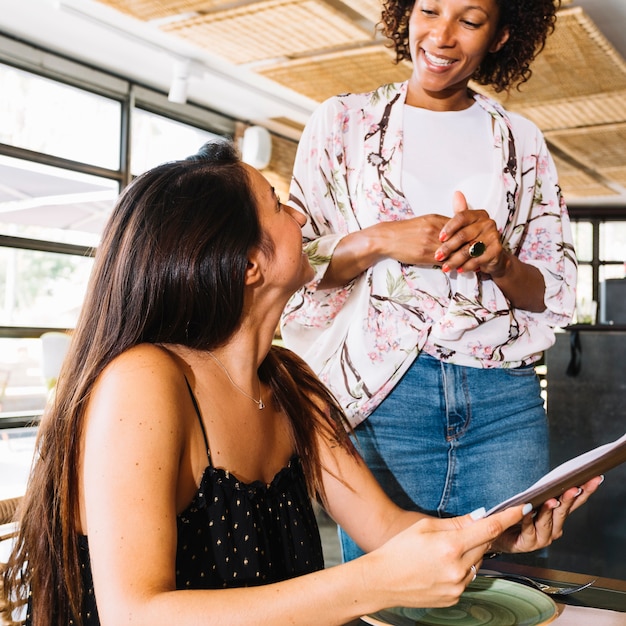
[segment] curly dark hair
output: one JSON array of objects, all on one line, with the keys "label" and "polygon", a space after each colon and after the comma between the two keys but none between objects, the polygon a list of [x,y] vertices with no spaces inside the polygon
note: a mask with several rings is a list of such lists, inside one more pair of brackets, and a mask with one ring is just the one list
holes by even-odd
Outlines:
[{"label": "curly dark hair", "polygon": [[[496,0],[500,10],[498,29],[509,26],[510,36],[504,46],[497,52],[487,55],[472,77],[475,82],[481,85],[490,85],[498,92],[506,91],[527,81],[532,73],[530,64],[543,48],[547,37],[554,29],[557,11],[562,0]],[[381,32],[389,39],[388,46],[395,49],[397,63],[410,58],[409,41],[409,19],[416,0],[384,0],[381,21],[378,26]]]}]

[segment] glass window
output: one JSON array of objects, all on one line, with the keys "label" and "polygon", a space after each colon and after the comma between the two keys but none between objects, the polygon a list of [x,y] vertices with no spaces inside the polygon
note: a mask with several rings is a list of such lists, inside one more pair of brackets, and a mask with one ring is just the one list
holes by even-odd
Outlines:
[{"label": "glass window", "polygon": [[0,430],[0,499],[17,497],[24,494],[35,450],[36,430],[35,426],[25,428],[14,428]]},{"label": "glass window", "polygon": [[600,267],[599,274],[599,278],[600,282],[601,282],[607,279],[621,279],[626,277],[625,269],[624,265],[620,264],[608,264]]},{"label": "glass window", "polygon": [[10,145],[112,169],[118,169],[120,165],[120,145],[121,103],[83,90],[4,65],[0,64],[0,141]]},{"label": "glass window", "polygon": [[[35,429],[28,430],[42,412],[55,380],[58,363],[50,361],[50,335],[60,336],[59,330],[75,328],[93,265],[92,251],[99,246],[102,232],[119,195],[121,183],[159,163],[193,155],[206,141],[234,132],[234,121],[201,108],[186,105],[171,112],[164,95],[129,82],[95,71],[70,61],[71,69],[64,59],[54,75],[43,65],[35,72],[0,62],[0,328],[0,498],[22,493],[33,450]],[[121,159],[127,105],[131,124],[130,164]],[[17,479],[10,485],[1,479],[8,475]],[[219,130],[212,132],[203,130],[205,123]],[[67,84],[58,80],[59,75],[67,76]],[[143,102],[143,109],[136,107],[135,102]],[[147,109],[162,111],[160,116]]]},{"label": "glass window", "polygon": [[589,265],[580,265],[578,269],[577,292],[577,306],[580,307],[590,306],[590,304],[593,300],[593,280],[592,267]]},{"label": "glass window", "polygon": [[[37,413],[43,410],[48,394],[48,388],[43,371],[43,349],[41,340],[32,338],[0,338],[0,411],[4,413],[17,414],[24,412]],[[0,428],[3,422],[0,418]]]},{"label": "glass window", "polygon": [[626,222],[616,221],[604,222],[600,224],[600,248],[599,253],[601,261],[618,261],[626,264]]},{"label": "glass window", "polygon": [[97,246],[102,229],[112,209],[119,192],[119,186],[116,181],[8,157],[0,156],[0,234],[90,246]]},{"label": "glass window", "polygon": [[193,154],[208,140],[221,136],[178,121],[137,108],[133,113],[131,152],[131,173],[135,176],[155,166],[168,161],[184,158]]},{"label": "glass window", "polygon": [[577,257],[579,261],[591,261],[593,256],[593,230],[591,222],[579,221],[572,222],[572,231],[576,253]]},{"label": "glass window", "polygon": [[70,328],[75,326],[94,258],[7,247],[0,247],[0,325],[7,326]]}]

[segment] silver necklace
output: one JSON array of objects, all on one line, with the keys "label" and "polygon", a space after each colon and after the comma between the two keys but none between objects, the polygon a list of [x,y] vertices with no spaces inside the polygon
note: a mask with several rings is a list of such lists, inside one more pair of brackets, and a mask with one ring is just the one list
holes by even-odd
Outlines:
[{"label": "silver necklace", "polygon": [[232,385],[244,395],[258,405],[259,410],[265,409],[265,405],[262,399],[261,394],[261,384],[259,379],[259,400],[257,400],[252,396],[247,393],[233,380],[228,371],[219,358],[209,351],[207,351],[210,357],[219,365],[226,375]]}]

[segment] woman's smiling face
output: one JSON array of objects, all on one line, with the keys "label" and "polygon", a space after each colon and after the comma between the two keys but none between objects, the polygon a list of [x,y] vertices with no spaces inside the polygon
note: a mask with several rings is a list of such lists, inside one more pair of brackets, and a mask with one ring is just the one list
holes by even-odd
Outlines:
[{"label": "woman's smiling face", "polygon": [[498,51],[508,38],[508,28],[498,30],[499,8],[496,0],[416,0],[409,21],[409,43],[413,64],[413,72],[409,82],[408,104],[436,110],[457,110],[467,108],[471,103],[467,90],[468,82],[486,55]]}]

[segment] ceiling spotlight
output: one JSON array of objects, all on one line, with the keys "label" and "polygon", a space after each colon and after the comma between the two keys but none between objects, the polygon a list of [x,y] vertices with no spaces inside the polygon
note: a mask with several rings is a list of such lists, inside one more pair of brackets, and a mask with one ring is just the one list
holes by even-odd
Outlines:
[{"label": "ceiling spotlight", "polygon": [[169,92],[168,99],[170,102],[182,104],[186,103],[187,99],[187,93],[189,76],[190,64],[189,60],[182,60],[176,62],[174,65],[174,70]]}]

